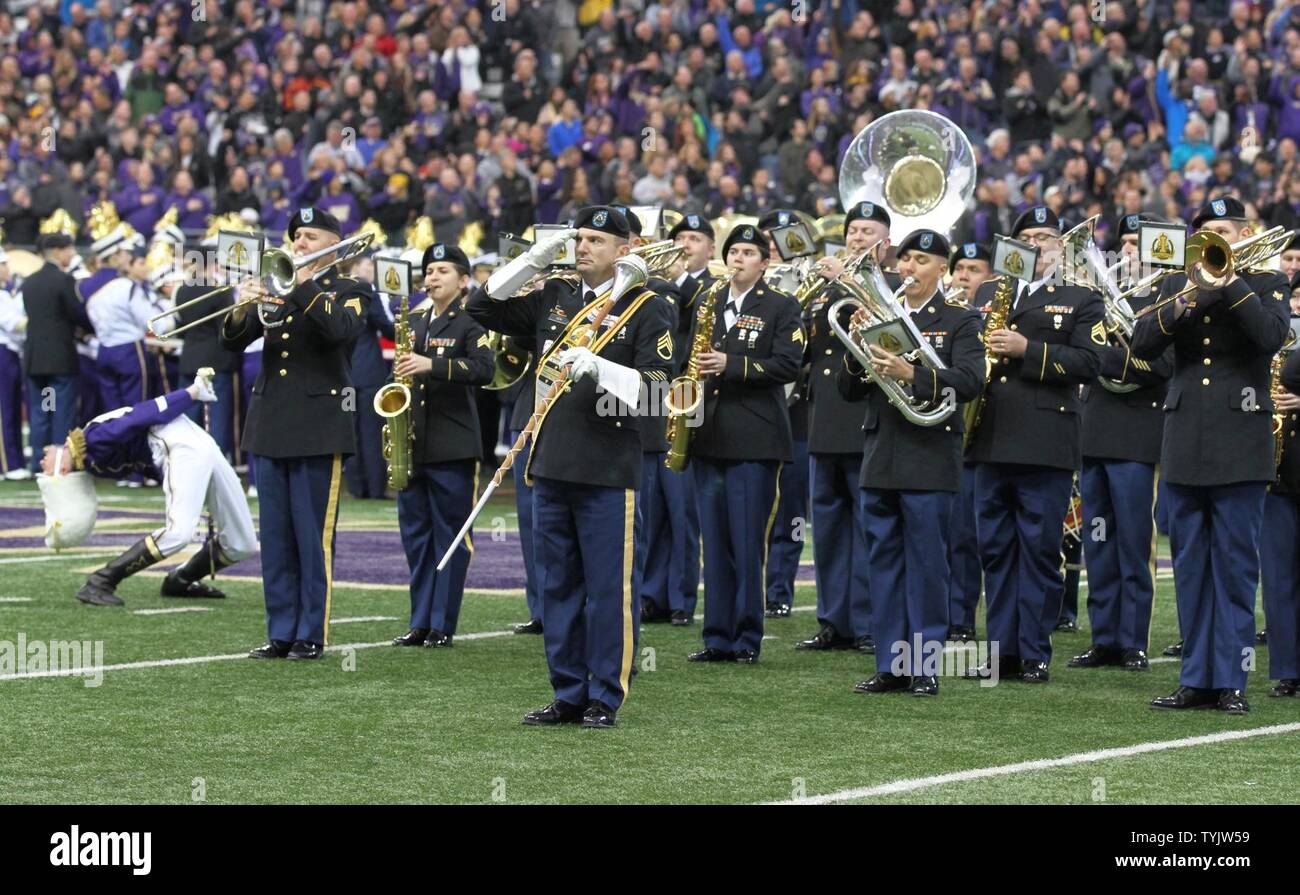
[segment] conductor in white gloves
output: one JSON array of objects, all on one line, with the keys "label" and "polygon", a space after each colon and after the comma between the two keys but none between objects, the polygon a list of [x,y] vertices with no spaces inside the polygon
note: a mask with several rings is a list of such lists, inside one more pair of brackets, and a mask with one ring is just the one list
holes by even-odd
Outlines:
[{"label": "conductor in white gloves", "polygon": [[[572,229],[546,239],[494,273],[468,300],[468,314],[489,330],[535,339],[541,353],[536,383],[539,409],[552,384],[568,370],[565,391],[536,424],[528,473],[534,480],[535,565],[542,604],[543,632],[554,701],[524,715],[527,725],[577,723],[594,728],[612,727],[629,688],[639,613],[634,541],[638,520],[637,493],[641,477],[640,410],[656,406],[645,392],[665,388],[673,370],[675,311],[666,299],[643,287],[629,289],[609,309],[589,342],[578,336],[578,327],[589,326],[613,293],[616,260],[629,252],[629,224],[622,212],[603,205],[580,209]],[[522,286],[553,263],[569,239],[576,239],[577,285],[554,278],[516,296]]]}]

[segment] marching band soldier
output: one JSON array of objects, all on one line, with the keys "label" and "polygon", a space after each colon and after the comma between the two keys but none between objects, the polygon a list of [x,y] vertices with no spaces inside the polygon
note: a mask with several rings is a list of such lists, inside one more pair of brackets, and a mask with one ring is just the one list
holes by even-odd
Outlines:
[{"label": "marching band soldier", "polygon": [[[525,474],[531,454],[531,439],[523,448],[512,467],[520,543],[525,573],[525,594],[529,617],[527,622],[516,624],[513,629],[516,634],[543,634],[542,604],[536,576],[533,516],[533,488]],[[532,352],[532,357],[523,376],[510,390],[515,394],[509,424],[509,437],[512,445],[526,426],[535,406],[537,348],[532,336],[515,338],[514,344],[521,350]]]},{"label": "marching band soldier", "polygon": [[[974,501],[975,464],[964,459],[961,487],[954,500],[949,536],[949,554],[950,572],[949,603],[950,623],[948,639],[959,642],[973,641],[976,635],[975,620],[983,584],[983,575],[976,532]],[[959,300],[983,314],[985,309],[973,304],[978,288],[992,277],[992,256],[986,244],[970,242],[955,247],[949,265],[952,287],[963,289]]]},{"label": "marching band soldier", "polygon": [[[1269,677],[1278,681],[1268,694],[1275,697],[1292,697],[1300,695],[1300,555],[1296,552],[1300,538],[1300,440],[1296,438],[1300,418],[1300,352],[1292,348],[1282,370],[1281,383],[1283,390],[1276,398],[1276,411],[1281,414],[1283,451],[1276,481],[1266,498],[1260,549],[1262,592],[1269,625]],[[1300,285],[1299,267],[1292,279],[1292,296]]]},{"label": "marching band soldier", "polygon": [[[387,487],[387,467],[382,454],[382,432],[384,421],[374,410],[373,398],[390,374],[379,343],[380,336],[393,339],[394,323],[387,301],[379,300],[369,304],[364,328],[356,340],[351,359],[353,384],[357,391],[356,413],[354,419],[358,451],[345,462],[343,474],[348,491],[354,497],[365,499],[381,499],[391,496]],[[348,277],[374,285],[374,269],[373,252],[368,252],[350,265]]]},{"label": "marching band soldier", "polygon": [[[812,365],[808,380],[810,474],[812,481],[811,508],[819,632],[794,646],[799,650],[871,649],[871,605],[859,480],[862,468],[862,428],[864,409],[860,402],[846,400],[835,382],[846,356],[846,347],[829,327],[828,309],[843,294],[830,285],[810,301],[803,313],[803,323],[808,333],[806,360]],[[853,257],[871,248],[877,264],[889,248],[890,217],[884,206],[864,201],[851,206],[845,218],[845,254]],[[812,273],[822,273],[831,283],[844,271],[844,259],[829,255],[818,262]]]},{"label": "marching band soldier", "polygon": [[705,592],[704,649],[689,655],[690,662],[733,661],[748,665],[757,662],[762,641],[767,547],[778,504],[778,478],[781,465],[792,458],[792,438],[784,386],[796,379],[802,361],[804,338],[798,305],[789,295],[767,287],[762,278],[768,263],[769,238],[758,226],[739,225],[726,237],[723,252],[727,265],[737,271],[727,290],[720,295],[712,331],[712,350],[702,357],[699,370],[706,376],[703,419],[695,434],[691,452],[701,521]]},{"label": "marching band soldier", "polygon": [[[543,635],[555,700],[523,717],[526,725],[577,723],[594,728],[611,728],[627,693],[632,670],[638,586],[634,553],[642,456],[638,415],[619,413],[618,402],[636,409],[645,383],[666,382],[673,365],[673,310],[663,298],[646,289],[631,289],[612,306],[596,337],[604,342],[598,354],[590,347],[571,347],[539,364],[539,387],[552,381],[550,371],[568,367],[568,383],[535,431],[529,470],[533,478],[535,561],[542,601]],[[568,342],[575,327],[589,323],[615,285],[616,259],[628,253],[629,223],[622,213],[605,205],[581,208],[575,220],[580,287],[553,279],[515,299],[515,291],[554,260],[574,231],[565,231],[537,244],[493,274],[485,288],[472,293],[466,308],[471,317],[493,331],[536,340],[544,354]]]},{"label": "marching band soldier", "polygon": [[[334,538],[341,482],[342,457],[355,451],[350,366],[351,346],[362,329],[373,293],[368,285],[338,275],[333,269],[323,270],[336,256],[326,255],[297,269],[295,289],[282,299],[270,296],[259,283],[241,287],[240,292],[259,299],[267,320],[241,306],[226,317],[221,333],[222,345],[236,352],[265,336],[263,365],[254,387],[242,441],[243,449],[256,455],[264,591],[267,607],[268,642],[248,654],[253,658],[319,659],[327,642],[333,576]],[[287,231],[297,257],[329,247],[341,240],[338,220],[318,207],[303,207],[292,218]]]},{"label": "marching band soldier", "polygon": [[[943,425],[921,426],[908,421],[880,388],[874,388],[855,358],[846,353],[837,379],[846,400],[869,399],[863,428],[866,434],[860,481],[867,550],[866,564],[872,583],[872,624],[877,643],[875,676],[856,685],[857,692],[878,693],[907,689],[915,696],[938,695],[937,673],[948,628],[948,536],[954,495],[961,488],[961,416],[955,410]],[[943,299],[942,278],[950,250],[946,238],[930,229],[910,233],[898,246],[898,273],[914,281],[904,289],[904,308],[945,366],[939,370],[911,363],[874,345],[867,345],[876,374],[904,382],[909,396],[927,410],[947,402],[954,407],[979,395],[984,367],[979,314],[959,302]]]},{"label": "marching band soldier", "polygon": [[[1258,552],[1267,486],[1276,478],[1269,365],[1287,336],[1289,285],[1280,272],[1235,272],[1221,288],[1199,289],[1167,303],[1138,321],[1132,346],[1135,356],[1155,362],[1172,343],[1174,350],[1173,372],[1166,397],[1161,466],[1169,502],[1170,541],[1183,646],[1180,685],[1173,694],[1151,700],[1153,709],[1186,709],[1214,706],[1231,715],[1250,711],[1244,692],[1254,652],[1254,611],[1260,564]],[[1193,217],[1192,228],[1217,233],[1231,244],[1250,233],[1241,201],[1227,197],[1211,201]],[[1185,285],[1185,274],[1168,277],[1161,288],[1162,297],[1175,295]]]},{"label": "marching band soldier", "polygon": [[[1132,671],[1149,670],[1147,651],[1155,584],[1155,533],[1156,465],[1159,461],[1165,391],[1172,368],[1171,350],[1151,362],[1133,357],[1129,349],[1111,344],[1099,348],[1101,377],[1084,386],[1083,397],[1080,492],[1082,500],[1084,561],[1088,572],[1088,609],[1092,634],[1092,647],[1069,661],[1069,667],[1119,666]],[[1136,259],[1141,216],[1125,215],[1119,226],[1122,253],[1130,260]],[[1129,304],[1136,313],[1154,301],[1154,295],[1131,297]],[[1107,389],[1104,382],[1140,386],[1121,394]]]},{"label": "marching band soldier", "polygon": [[90,324],[72,276],[64,271],[75,253],[72,237],[62,233],[42,234],[40,245],[45,264],[22,283],[21,293],[27,320],[27,347],[24,353],[24,372],[28,380],[29,438],[33,473],[38,472],[44,447],[49,444],[62,444],[77,421],[80,367],[75,332],[78,326],[90,329]]},{"label": "marching band soldier", "polygon": [[460,306],[469,282],[469,261],[457,246],[436,242],[424,251],[423,266],[430,304],[421,312],[410,314],[414,350],[394,364],[394,376],[412,377],[411,418],[415,437],[409,486],[397,493],[397,507],[401,537],[411,574],[411,614],[409,631],[392,642],[399,646],[450,647],[455,633],[473,544],[467,537],[458,547],[452,562],[440,573],[435,567],[470,514],[477,495],[478,471],[483,452],[474,387],[491,382],[495,362],[488,335]]},{"label": "marching band soldier", "polygon": [[[216,406],[209,411],[210,434],[228,457],[234,457],[236,420],[239,404],[236,398],[239,388],[240,355],[225,349],[220,342],[221,319],[215,318],[181,333],[177,338],[183,341],[179,370],[182,387],[188,386],[203,367],[214,370],[213,387],[218,396]],[[174,318],[177,329],[227,306],[233,302],[233,290],[224,290],[211,296],[202,303],[177,311]],[[209,287],[197,284],[182,284],[175,287],[175,303],[177,307],[209,291]],[[201,423],[201,410],[195,406],[188,415],[197,423]]]},{"label": "marching band soldier", "polygon": [[[1051,656],[1050,636],[1062,601],[1061,538],[1075,470],[1080,464],[1080,435],[1078,385],[1091,380],[1099,371],[1097,349],[1107,342],[1100,296],[1081,286],[1059,284],[1058,266],[1063,252],[1060,220],[1047,206],[1034,206],[1018,216],[1010,235],[1039,246],[1032,283],[1015,280],[1007,327],[988,335],[988,347],[1000,358],[988,380],[982,420],[969,443],[968,456],[975,464],[976,526],[985,576],[988,638],[999,645],[999,677],[1015,676],[1027,683],[1047,683]],[[981,285],[975,301],[980,307],[991,301],[998,282]],[[994,669],[984,666],[969,672],[972,677],[989,677]]]},{"label": "marching band soldier", "polygon": [[31,470],[26,466],[22,444],[23,390],[21,358],[26,338],[27,318],[23,308],[21,295],[16,293],[17,288],[10,280],[7,254],[0,246],[0,474],[7,480],[27,480],[32,478]]},{"label": "marching band soldier", "polygon": [[[768,534],[766,573],[765,618],[788,618],[794,601],[796,579],[805,541],[810,497],[808,448],[809,434],[807,384],[801,365],[795,381],[787,393],[787,410],[791,425],[792,447],[792,460],[784,463],[780,471],[777,514]],[[790,210],[778,210],[762,215],[757,227],[768,235],[769,261],[780,262],[781,257],[771,232],[774,228],[787,226],[797,219]]]}]

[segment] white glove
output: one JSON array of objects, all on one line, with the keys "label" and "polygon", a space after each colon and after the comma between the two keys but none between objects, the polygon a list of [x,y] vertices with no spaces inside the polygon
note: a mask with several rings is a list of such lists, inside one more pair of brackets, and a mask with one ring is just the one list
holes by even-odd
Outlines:
[{"label": "white glove", "polygon": [[562,365],[569,365],[569,378],[575,381],[584,378],[591,378],[599,381],[599,367],[596,355],[585,347],[574,347],[563,352],[558,359]]},{"label": "white glove", "polygon": [[640,376],[636,371],[598,356],[585,347],[575,347],[564,351],[558,358],[559,364],[570,364],[569,377],[574,380],[585,378],[592,378],[603,388],[634,411],[638,407],[640,395]]},{"label": "white glove", "polygon": [[571,228],[557,233],[536,244],[491,274],[486,285],[486,290],[490,298],[498,301],[507,300],[534,275],[549,266],[562,250],[566,241],[576,235],[576,230]]},{"label": "white glove", "polygon": [[569,228],[555,233],[546,239],[535,244],[525,253],[531,264],[539,269],[547,268],[563,251],[566,243],[577,235],[577,229]]},{"label": "white glove", "polygon": [[205,367],[198,370],[193,384],[196,389],[195,399],[201,402],[216,402],[218,399],[214,389],[212,381],[215,374],[213,368]]}]

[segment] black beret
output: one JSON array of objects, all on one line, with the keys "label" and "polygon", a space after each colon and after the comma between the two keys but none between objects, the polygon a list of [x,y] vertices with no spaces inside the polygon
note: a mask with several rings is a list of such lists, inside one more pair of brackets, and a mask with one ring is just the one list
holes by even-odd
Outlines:
[{"label": "black beret", "polygon": [[711,224],[702,215],[690,214],[685,216],[669,231],[668,238],[675,238],[680,232],[698,232],[705,235],[711,240],[715,239],[715,233]]},{"label": "black beret", "polygon": [[758,223],[759,230],[770,230],[779,227],[785,227],[798,222],[798,218],[795,212],[788,210],[774,210],[768,212],[760,217]]},{"label": "black beret", "polygon": [[1285,251],[1290,251],[1300,249],[1300,232],[1298,232],[1290,241],[1287,245]]},{"label": "black beret", "polygon": [[744,243],[755,245],[766,259],[769,248],[768,236],[758,225],[742,224],[733,228],[724,243],[722,254],[724,259],[733,245]]},{"label": "black beret", "polygon": [[956,263],[962,260],[983,260],[992,263],[992,254],[988,246],[982,243],[969,242],[958,245],[954,248],[949,261],[949,271],[954,270]]},{"label": "black beret", "polygon": [[927,229],[920,229],[909,233],[902,241],[897,248],[897,256],[901,257],[906,251],[918,251],[939,256],[946,259],[950,251],[950,246],[946,237],[935,231]]},{"label": "black beret", "polygon": [[1232,197],[1225,197],[1213,200],[1202,207],[1194,217],[1191,223],[1192,229],[1196,229],[1204,222],[1212,219],[1245,220],[1246,215],[1244,206],[1239,200]]},{"label": "black beret", "polygon": [[1116,233],[1117,237],[1121,237],[1125,235],[1138,235],[1141,225],[1147,219],[1142,215],[1138,214],[1129,214],[1120,218]]},{"label": "black beret", "polygon": [[329,212],[317,207],[303,207],[298,210],[291,219],[288,225],[288,236],[290,240],[295,239],[297,230],[301,227],[308,227],[329,232],[337,236],[341,236],[341,228],[337,219]]},{"label": "black beret", "polygon": [[573,226],[577,229],[591,229],[611,234],[624,239],[628,238],[631,231],[627,217],[615,207],[599,206],[585,206],[577,212]]},{"label": "black beret", "polygon": [[70,247],[75,243],[71,235],[60,232],[42,234],[38,241],[38,246],[41,251]]},{"label": "black beret", "polygon": [[638,236],[642,236],[642,224],[638,216],[630,210],[627,206],[615,203],[611,203],[610,207],[622,213],[625,217],[627,221],[630,233]]},{"label": "black beret", "polygon": [[1024,230],[1034,228],[1051,228],[1061,232],[1062,226],[1060,218],[1048,206],[1038,205],[1030,208],[1023,212],[1014,222],[1010,236],[1014,237]]},{"label": "black beret", "polygon": [[1300,268],[1294,273],[1290,279],[1290,287],[1293,291],[1298,288],[1300,288]]},{"label": "black beret", "polygon": [[458,246],[441,243],[433,243],[423,252],[421,273],[428,269],[429,264],[438,261],[444,261],[459,267],[463,272],[468,273],[470,269],[469,261],[466,255]]},{"label": "black beret", "polygon": [[887,227],[891,226],[891,219],[887,209],[883,205],[867,201],[860,201],[851,207],[846,214],[844,227],[846,231],[849,225],[856,220],[864,220],[877,221]]}]

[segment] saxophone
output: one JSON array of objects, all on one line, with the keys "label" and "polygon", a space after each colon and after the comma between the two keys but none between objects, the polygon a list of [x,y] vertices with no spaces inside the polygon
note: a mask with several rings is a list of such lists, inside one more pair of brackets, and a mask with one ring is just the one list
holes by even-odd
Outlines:
[{"label": "saxophone", "polygon": [[[409,482],[414,444],[414,432],[411,416],[411,377],[395,375],[394,381],[386,384],[377,392],[373,404],[376,413],[386,420],[382,432],[382,454],[388,465],[388,484],[396,490],[403,490]],[[408,296],[402,295],[394,331],[394,367],[413,350],[414,337],[408,319]]]},{"label": "saxophone", "polygon": [[1002,276],[998,282],[984,326],[982,340],[986,346],[986,369],[985,386],[978,398],[966,405],[964,413],[964,437],[963,450],[969,447],[981,419],[988,397],[987,387],[996,364],[1000,358],[987,347],[989,336],[995,331],[1006,327],[1014,294],[1014,279],[1009,276]]},{"label": "saxophone", "polygon": [[[1294,335],[1289,335],[1286,343],[1282,348],[1273,358],[1270,365],[1270,390],[1273,400],[1277,401],[1284,391],[1281,384],[1281,373],[1285,362],[1291,351],[1295,349],[1297,344]],[[1274,459],[1275,469],[1280,468],[1285,444],[1286,413],[1275,409],[1272,418],[1272,432],[1274,439]]]},{"label": "saxophone", "polygon": [[676,472],[684,472],[689,462],[689,448],[695,427],[690,424],[690,419],[697,411],[702,403],[703,393],[699,369],[700,356],[710,349],[716,300],[722,289],[727,287],[735,273],[735,269],[727,269],[710,287],[699,300],[696,311],[696,327],[685,372],[671,383],[664,404],[669,413],[667,432],[669,448],[665,462],[667,468]]}]

